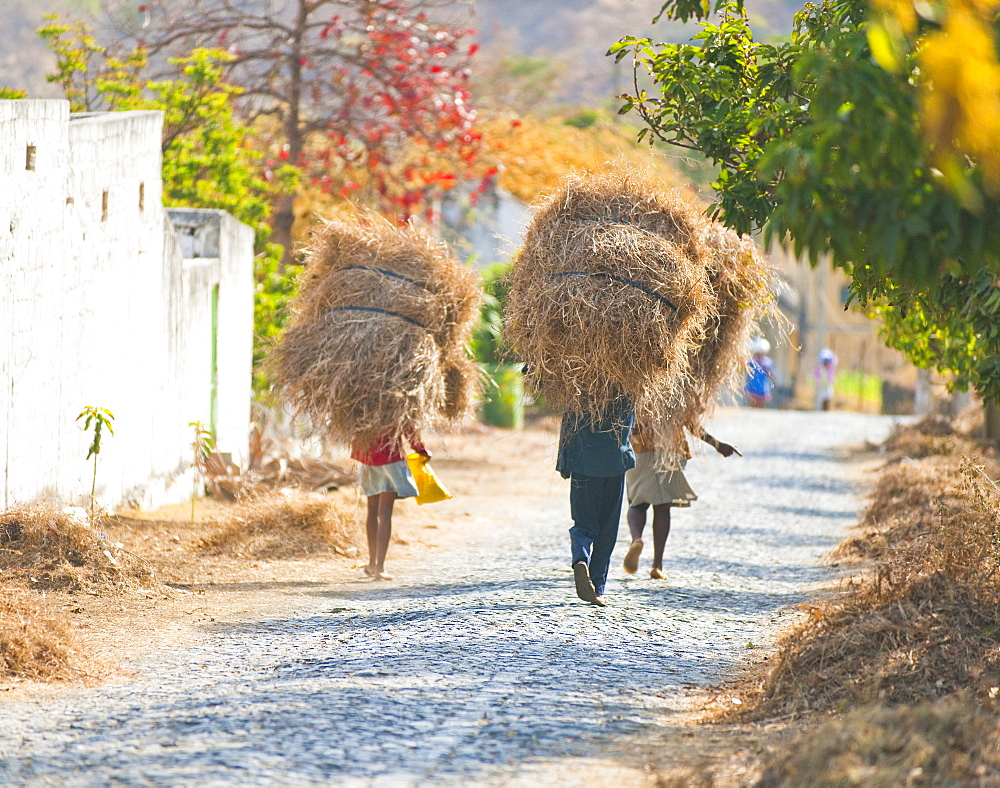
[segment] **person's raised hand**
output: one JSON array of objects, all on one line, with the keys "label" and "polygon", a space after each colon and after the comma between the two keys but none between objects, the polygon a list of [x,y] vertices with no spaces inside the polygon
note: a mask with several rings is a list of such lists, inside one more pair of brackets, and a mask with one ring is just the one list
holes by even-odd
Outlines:
[{"label": "person's raised hand", "polygon": [[743,456],[737,448],[733,445],[725,442],[719,441],[715,447],[716,449],[722,456],[727,457],[731,456],[735,454],[742,457]]}]

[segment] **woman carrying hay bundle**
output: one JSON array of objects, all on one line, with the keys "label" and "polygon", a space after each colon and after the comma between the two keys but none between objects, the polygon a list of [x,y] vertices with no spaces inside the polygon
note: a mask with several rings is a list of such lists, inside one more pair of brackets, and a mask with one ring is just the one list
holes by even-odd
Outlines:
[{"label": "woman carrying hay bundle", "polygon": [[686,434],[690,433],[714,448],[724,457],[741,454],[735,447],[710,435],[702,426],[722,390],[736,391],[742,382],[749,340],[758,319],[773,309],[770,281],[772,270],[751,239],[742,237],[713,221],[701,225],[699,233],[708,251],[705,261],[716,302],[715,317],[702,342],[690,359],[691,374],[685,383],[683,394],[663,417],[658,431],[639,424],[633,434],[633,444],[637,453],[636,467],[626,474],[626,487],[629,506],[627,518],[633,541],[624,559],[624,571],[630,575],[636,573],[643,546],[642,537],[649,507],[653,509],[653,559],[650,578],[663,579],[663,556],[671,525],[671,507],[688,507],[697,497],[683,474],[690,452]]},{"label": "woman carrying hay bundle", "polygon": [[[367,501],[366,534],[369,559],[364,571],[368,576],[382,580],[393,580],[392,576],[385,572],[384,564],[392,530],[392,514],[396,498],[417,497],[418,491],[404,455],[401,443],[395,434],[387,432],[375,443],[367,446],[356,441],[352,443],[351,457],[360,463],[359,486]],[[408,427],[404,431],[404,435],[414,451],[429,459],[431,455],[413,429]]]},{"label": "woman carrying hay bundle", "polygon": [[360,462],[361,491],[367,496],[369,560],[364,572],[377,578],[388,579],[384,566],[395,499],[417,495],[403,455],[406,441],[419,453],[429,456],[419,437],[424,429],[457,425],[471,410],[479,385],[480,369],[468,358],[467,347],[479,309],[481,293],[476,275],[452,256],[444,243],[416,225],[397,226],[370,213],[352,221],[329,221],[316,232],[300,280],[291,320],[271,355],[270,366],[278,389],[287,403],[326,439],[350,444],[352,457]]}]

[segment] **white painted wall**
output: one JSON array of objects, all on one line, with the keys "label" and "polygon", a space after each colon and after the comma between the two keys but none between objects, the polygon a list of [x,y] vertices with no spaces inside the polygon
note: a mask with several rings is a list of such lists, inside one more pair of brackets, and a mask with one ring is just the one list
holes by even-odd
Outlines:
[{"label": "white painted wall", "polygon": [[449,191],[440,208],[446,237],[461,254],[475,255],[475,265],[480,268],[491,263],[508,261],[521,243],[531,218],[530,208],[518,198],[499,188],[494,179],[478,197],[476,204],[472,205],[472,196],[467,190],[460,187]]},{"label": "white painted wall", "polygon": [[[211,367],[211,289],[220,286],[219,376],[219,448],[241,458],[246,452],[249,419],[253,282],[252,231],[221,212],[205,212],[204,221],[225,228],[226,241],[214,260],[187,260],[162,207],[161,158],[162,113],[140,112],[70,115],[65,101],[0,101],[0,505],[45,498],[84,504],[88,502],[92,468],[85,459],[89,438],[74,421],[84,405],[102,406],[114,412],[116,437],[105,439],[98,462],[97,499],[108,508],[128,501],[148,506],[185,499],[191,493],[191,421],[209,422]],[[28,169],[28,145],[34,145],[34,169]]]}]

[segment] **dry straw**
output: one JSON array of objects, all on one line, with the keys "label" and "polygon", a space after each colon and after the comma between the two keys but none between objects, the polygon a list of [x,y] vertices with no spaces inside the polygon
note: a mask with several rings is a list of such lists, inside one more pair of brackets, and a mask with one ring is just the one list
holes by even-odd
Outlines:
[{"label": "dry straw", "polygon": [[705,325],[716,316],[717,307],[703,260],[707,251],[698,229],[701,221],[698,210],[680,198],[658,190],[633,172],[570,178],[561,190],[538,208],[513,269],[506,334],[528,368],[530,378],[552,408],[596,415],[620,394],[634,402],[638,413],[651,421],[676,406],[690,372],[690,358],[702,342]]},{"label": "dry straw", "polygon": [[[37,589],[64,590],[124,589],[153,582],[153,573],[146,562],[124,549],[123,545],[112,538],[101,538],[102,534],[89,524],[86,513],[74,507],[60,507],[53,504],[40,503],[18,506],[0,514],[0,568],[4,577]],[[100,526],[105,530],[110,521]]]},{"label": "dry straw", "polygon": [[261,559],[279,559],[334,552],[346,555],[355,555],[362,540],[362,531],[355,507],[342,502],[331,501],[326,495],[292,490],[284,490],[251,497],[214,522],[215,532],[201,544],[207,552],[236,554]]},{"label": "dry straw", "polygon": [[482,296],[476,276],[425,229],[412,225],[396,226],[377,216],[367,215],[352,221],[328,221],[317,231],[301,278],[290,324],[272,354],[270,364],[280,392],[296,412],[309,418],[314,427],[328,439],[370,445],[388,434],[398,442],[406,425],[418,429],[452,425],[469,414],[479,383],[479,370],[467,357],[466,349]]},{"label": "dry straw", "polygon": [[0,600],[0,678],[14,677],[40,680],[69,678],[74,674],[69,665],[72,655],[69,633],[64,625],[50,615],[37,599],[25,592],[19,592],[6,588]]}]

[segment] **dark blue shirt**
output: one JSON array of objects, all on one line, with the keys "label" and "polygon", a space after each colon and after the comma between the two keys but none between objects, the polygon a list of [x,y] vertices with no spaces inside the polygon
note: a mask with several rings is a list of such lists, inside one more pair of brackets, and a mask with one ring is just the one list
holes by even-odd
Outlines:
[{"label": "dark blue shirt", "polygon": [[629,440],[635,416],[633,407],[629,401],[623,398],[616,401],[606,408],[601,418],[594,420],[589,417],[570,413],[564,414],[561,425],[558,457],[556,468],[564,478],[569,478],[572,473],[596,477],[609,477],[621,475],[635,466],[635,455]]}]

